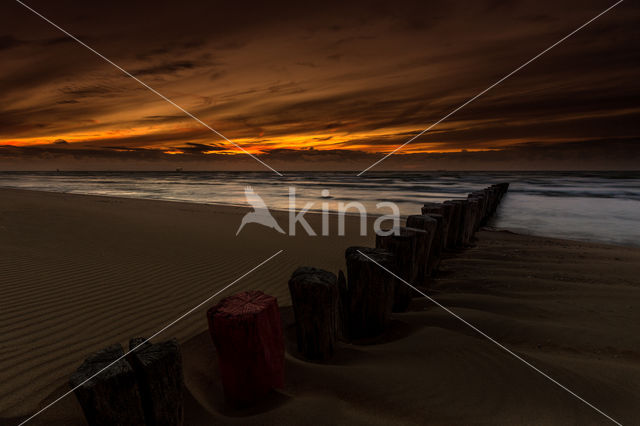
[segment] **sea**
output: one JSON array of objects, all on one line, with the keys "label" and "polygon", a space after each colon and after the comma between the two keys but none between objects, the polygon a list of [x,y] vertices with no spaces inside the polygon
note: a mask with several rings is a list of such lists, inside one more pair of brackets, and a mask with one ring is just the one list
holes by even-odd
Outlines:
[{"label": "sea", "polygon": [[359,177],[356,172],[287,172],[281,177],[269,172],[0,172],[0,187],[68,193],[226,205],[245,206],[245,190],[249,187],[263,199],[269,208],[286,210],[293,206],[298,209],[338,211],[339,203],[360,202],[371,215],[390,214],[391,209],[380,203],[391,202],[398,206],[401,215],[419,214],[423,203],[465,198],[468,193],[498,182],[510,182],[509,190],[490,225],[520,233],[631,246],[640,246],[640,172],[439,172],[371,172]]}]

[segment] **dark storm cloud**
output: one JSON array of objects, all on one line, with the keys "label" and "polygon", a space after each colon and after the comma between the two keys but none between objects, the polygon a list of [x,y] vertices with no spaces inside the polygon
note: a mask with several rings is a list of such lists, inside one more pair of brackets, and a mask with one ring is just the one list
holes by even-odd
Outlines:
[{"label": "dark storm cloud", "polygon": [[201,153],[213,151],[221,151],[226,148],[218,146],[204,144],[194,143],[187,143],[186,146],[181,146],[173,148],[186,153]]},{"label": "dark storm cloud", "polygon": [[170,122],[178,120],[183,120],[185,116],[181,115],[149,115],[151,116],[146,116],[142,119],[154,122]]},{"label": "dark storm cloud", "polygon": [[24,43],[10,35],[3,35],[1,36],[0,37],[0,50],[10,49],[17,46],[19,46]]},{"label": "dark storm cloud", "polygon": [[141,76],[159,74],[169,74],[177,72],[182,70],[186,70],[193,69],[196,65],[196,63],[192,61],[176,61],[172,62],[169,62],[131,71],[132,75]]},{"label": "dark storm cloud", "polygon": [[176,139],[205,141],[215,139],[208,130],[195,127],[189,130],[178,133],[172,132],[159,132],[148,134],[129,136],[124,136],[112,139],[94,140],[83,142],[77,142],[73,144],[74,146],[85,147],[83,146],[94,147],[107,148],[112,145],[123,146],[134,148],[146,147],[155,144],[174,143]]},{"label": "dark storm cloud", "polygon": [[[304,2],[257,3],[249,7],[238,2],[189,2],[178,7],[172,2],[101,2],[88,6],[69,1],[50,2],[34,0],[29,4],[229,137],[259,146],[273,161],[302,162],[334,161],[337,155],[354,164],[380,158],[373,151],[400,144],[610,5],[602,0],[582,2],[497,1],[467,2]],[[39,145],[31,149],[11,148],[12,158],[69,156],[93,158],[164,159],[169,148],[181,150],[187,158],[217,158],[216,154],[201,154],[227,147],[218,137],[200,126],[14,2],[5,2],[0,8],[0,59],[3,64],[0,81],[0,140],[17,146],[24,139]],[[584,148],[584,155],[601,155],[592,141],[609,141],[635,155],[638,151],[638,76],[640,28],[637,24],[640,9],[637,3],[625,2],[415,142],[443,149],[494,149],[502,152],[443,154],[449,161],[526,161],[527,156],[547,152],[558,156]],[[323,150],[270,150],[280,138],[308,134],[310,143],[327,144]],[[428,154],[412,154],[411,159],[428,163],[438,158]],[[63,138],[72,142],[56,151],[51,142]],[[393,161],[397,168],[410,158],[406,154]],[[528,146],[522,141],[540,141]]]},{"label": "dark storm cloud", "polygon": [[51,46],[59,44],[68,43],[73,43],[73,40],[66,36],[59,36],[45,39],[41,40],[24,40],[18,39],[10,35],[0,35],[0,50],[10,49],[12,48],[24,46]]},{"label": "dark storm cloud", "polygon": [[117,92],[121,92],[121,89],[117,87],[95,86],[90,86],[81,87],[73,86],[69,86],[61,88],[60,92],[65,95],[69,95],[75,98],[91,97],[104,96],[110,96]]}]

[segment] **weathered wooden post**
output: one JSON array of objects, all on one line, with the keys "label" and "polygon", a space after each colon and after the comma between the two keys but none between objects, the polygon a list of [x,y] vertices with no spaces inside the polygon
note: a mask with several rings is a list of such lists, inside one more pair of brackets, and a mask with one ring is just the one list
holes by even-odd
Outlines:
[{"label": "weathered wooden post", "polygon": [[207,312],[210,333],[217,350],[225,395],[230,404],[240,406],[253,404],[263,397],[273,389],[284,386],[284,344],[280,314],[276,298],[257,291],[250,291],[236,294],[226,298]]},{"label": "weathered wooden post", "polygon": [[497,199],[496,208],[498,204],[499,205],[503,195],[502,187],[498,184],[493,184],[495,185],[491,185],[497,190]]},{"label": "weathered wooden post", "polygon": [[481,190],[485,197],[484,219],[485,224],[487,222],[491,214],[490,212],[491,210],[491,202],[492,202],[491,198],[491,194],[489,190],[485,188],[485,189]]},{"label": "weathered wooden post", "polygon": [[436,220],[436,227],[429,257],[428,265],[427,269],[430,277],[438,267],[441,260],[444,247],[443,235],[444,223],[444,217],[439,214],[429,214],[428,216],[435,220]]},{"label": "weathered wooden post", "polygon": [[483,192],[479,192],[474,196],[480,201],[481,209],[480,226],[484,225],[486,220],[487,200],[486,194]]},{"label": "weathered wooden post", "polygon": [[500,202],[507,191],[508,191],[509,183],[500,183],[489,186],[482,191],[485,195],[486,199],[486,207],[484,210],[484,221],[486,222],[495,212]]},{"label": "weathered wooden post", "polygon": [[443,238],[443,245],[446,250],[448,248],[449,234],[449,229],[452,219],[453,210],[453,206],[449,204],[442,204],[442,214],[445,219],[445,228]]},{"label": "weathered wooden post", "polygon": [[451,211],[447,239],[446,247],[451,250],[455,249],[457,246],[458,237],[461,230],[461,207],[457,204],[451,200],[447,200],[442,204],[449,207]]},{"label": "weathered wooden post", "polygon": [[456,245],[458,247],[464,247],[468,244],[470,240],[471,220],[471,214],[468,202],[467,200],[453,200],[452,202],[460,207],[460,231],[457,236]]},{"label": "weathered wooden post", "polygon": [[481,191],[475,191],[468,195],[468,199],[474,199],[478,201],[479,209],[478,217],[476,223],[476,228],[479,229],[485,222],[486,216],[487,202],[487,198],[485,193]]},{"label": "weathered wooden post", "polygon": [[129,345],[130,352],[127,357],[135,372],[138,383],[146,425],[165,426],[180,426],[183,422],[183,395],[184,381],[182,359],[179,345],[176,339],[158,343],[144,342],[144,338],[135,338],[130,340]]},{"label": "weathered wooden post", "polygon": [[298,350],[306,359],[324,361],[330,359],[334,353],[338,331],[338,309],[339,292],[337,278],[335,274],[324,270],[310,267],[300,267],[294,271],[288,283],[295,315]]},{"label": "weathered wooden post", "polygon": [[[415,252],[417,241],[416,232],[405,228],[399,228],[398,234],[380,235],[376,235],[376,248],[386,249],[394,255],[395,262],[394,273],[409,283],[415,283],[419,272],[419,266],[414,261]],[[400,280],[396,279],[394,282],[394,300],[392,310],[394,312],[406,312],[410,304],[412,297],[412,289]]]},{"label": "weathered wooden post", "polygon": [[494,214],[497,204],[497,189],[493,187],[488,187],[488,188],[484,190],[486,191],[489,198],[489,202],[488,217],[490,217]]},{"label": "weathered wooden post", "polygon": [[509,183],[501,183],[496,185],[499,191],[499,201],[497,202],[500,202],[508,190],[509,186]]},{"label": "weathered wooden post", "polygon": [[347,283],[345,275],[343,271],[339,270],[337,281],[338,285],[339,294],[338,307],[339,314],[338,321],[338,325],[339,337],[343,340],[349,340],[348,312],[348,308],[347,304],[348,296]]},{"label": "weathered wooden post", "polygon": [[453,207],[451,204],[439,203],[425,203],[421,210],[423,215],[428,214],[437,214],[442,215],[443,219],[442,240],[442,246],[443,250],[448,248],[449,233],[449,229],[452,219]]},{"label": "weathered wooden post", "polygon": [[487,201],[486,203],[486,198],[485,194],[481,192],[478,192],[474,194],[473,198],[474,198],[479,201],[480,215],[478,224],[478,228],[479,228],[484,225],[484,221],[486,208]]},{"label": "weathered wooden post", "polygon": [[471,242],[475,233],[478,228],[478,226],[480,215],[480,205],[477,199],[473,198],[468,198],[467,201],[469,206],[469,210],[471,215],[470,222],[470,231],[469,242]]},{"label": "weathered wooden post", "polygon": [[477,203],[473,204],[470,200],[466,199],[461,201],[466,205],[465,231],[465,235],[464,246],[470,246],[471,244],[474,233],[475,216],[475,212],[474,207],[476,207]]},{"label": "weathered wooden post", "polygon": [[[70,378],[69,384],[72,389],[77,387],[74,392],[81,406],[88,424],[92,426],[131,425],[144,425],[145,421],[141,398],[135,372],[127,360],[123,358],[124,352],[121,344],[116,344],[99,351],[87,358]],[[107,366],[106,370],[99,372]],[[90,378],[98,372],[97,376]],[[81,384],[88,379],[87,383]],[[116,361],[113,365],[108,365]]]},{"label": "weathered wooden post", "polygon": [[431,272],[430,270],[431,262],[430,264],[431,253],[434,249],[434,242],[438,225],[437,220],[427,215],[412,215],[407,217],[406,226],[410,229],[415,229],[419,231],[416,235],[416,243],[413,261],[416,266],[416,276],[415,281],[410,283],[417,285],[426,285]]},{"label": "weathered wooden post", "polygon": [[388,326],[394,298],[393,294],[395,278],[389,273],[373,262],[369,258],[388,269],[393,270],[395,263],[393,255],[387,250],[362,247],[348,247],[345,253],[347,268],[347,282],[345,306],[347,317],[348,334],[350,339],[355,339],[378,336],[384,332]]}]

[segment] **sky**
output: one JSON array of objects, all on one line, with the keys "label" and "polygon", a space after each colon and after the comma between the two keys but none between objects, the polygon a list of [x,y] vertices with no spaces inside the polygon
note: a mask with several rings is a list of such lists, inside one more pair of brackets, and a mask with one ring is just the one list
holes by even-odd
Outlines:
[{"label": "sky", "polygon": [[[23,0],[27,4],[249,152],[278,170],[360,170],[372,164],[614,3],[602,0],[570,1],[444,1],[260,2],[176,1],[99,2]],[[0,170],[228,170],[266,170],[262,165],[18,3],[7,0],[0,5]],[[378,165],[374,170],[508,170],[639,169],[640,159],[640,54],[640,4],[627,0]]]}]

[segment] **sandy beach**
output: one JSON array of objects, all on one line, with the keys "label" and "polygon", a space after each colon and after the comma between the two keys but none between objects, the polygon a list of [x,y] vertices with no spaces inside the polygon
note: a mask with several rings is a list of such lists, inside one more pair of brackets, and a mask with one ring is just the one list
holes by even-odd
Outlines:
[{"label": "sandy beach", "polygon": [[[281,254],[233,286],[218,298],[162,334],[158,339],[178,338],[183,348],[186,388],[185,425],[234,424],[488,424],[608,424],[606,418],[425,299],[415,298],[408,313],[394,315],[391,329],[378,340],[354,344],[341,343],[335,359],[326,364],[309,363],[297,357],[287,281],[296,266],[314,266],[335,272],[344,267],[344,248],[354,245],[373,245],[373,236],[359,237],[357,218],[348,218],[346,237],[285,236],[257,225],[248,225],[237,238],[235,233],[245,208],[1,189],[0,212],[0,424],[14,425],[68,390],[67,379],[88,354],[116,342],[125,344],[131,336],[148,336],[280,250]],[[640,394],[640,249],[521,235],[488,229],[478,233],[474,247],[447,255],[429,291],[430,295],[624,425],[637,423]],[[252,410],[234,410],[224,405],[215,351],[208,335],[204,311],[222,297],[246,289],[258,289],[279,298],[286,335],[286,387]],[[30,425],[85,425],[85,420],[73,394],[35,418]],[[313,228],[320,229],[320,216],[306,215]],[[286,213],[273,214],[285,224]]]}]

